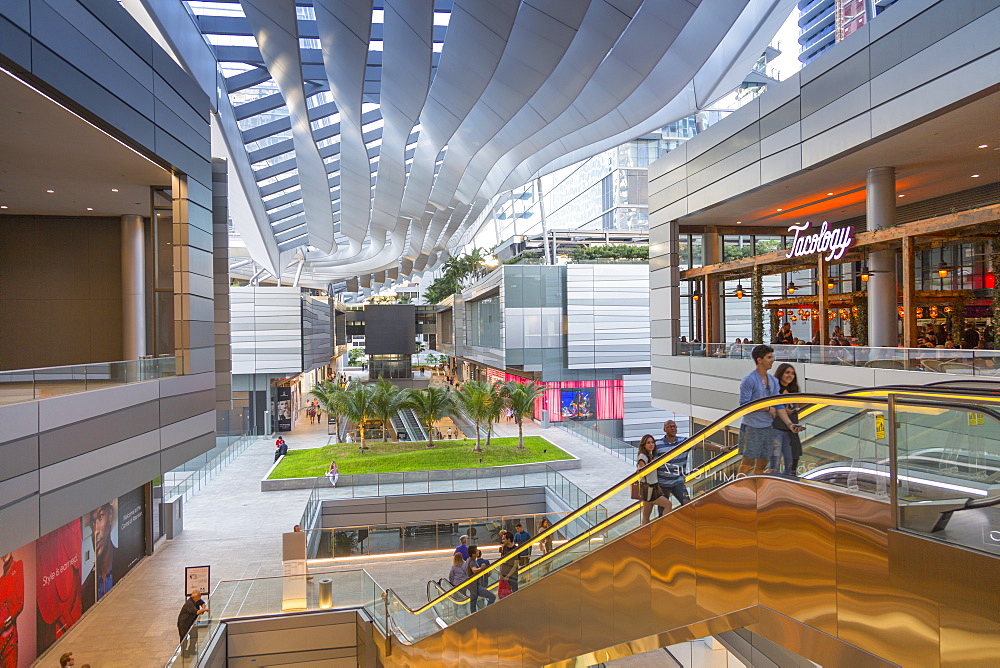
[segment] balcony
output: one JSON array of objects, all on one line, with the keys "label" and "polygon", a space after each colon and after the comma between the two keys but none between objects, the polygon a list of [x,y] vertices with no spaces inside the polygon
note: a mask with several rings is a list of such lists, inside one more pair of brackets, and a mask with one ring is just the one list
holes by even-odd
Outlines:
[{"label": "balcony", "polygon": [[134,360],[95,363],[42,368],[0,371],[0,406],[31,401],[69,394],[103,389],[175,376],[176,372],[176,357],[159,357]]}]

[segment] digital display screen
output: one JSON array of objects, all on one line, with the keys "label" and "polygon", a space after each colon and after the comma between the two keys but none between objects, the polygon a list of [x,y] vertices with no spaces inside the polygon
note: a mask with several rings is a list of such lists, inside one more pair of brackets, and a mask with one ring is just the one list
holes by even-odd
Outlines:
[{"label": "digital display screen", "polygon": [[594,388],[578,388],[574,389],[562,389],[560,405],[562,418],[572,420],[594,420],[596,416],[594,397],[595,392]]}]

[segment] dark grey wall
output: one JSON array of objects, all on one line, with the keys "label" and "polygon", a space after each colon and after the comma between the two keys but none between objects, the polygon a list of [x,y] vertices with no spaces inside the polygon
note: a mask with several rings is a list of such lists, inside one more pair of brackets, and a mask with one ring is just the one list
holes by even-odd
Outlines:
[{"label": "dark grey wall", "polygon": [[302,301],[302,368],[304,372],[329,364],[333,351],[333,326],[331,318],[332,305],[324,298],[316,298],[304,297]]},{"label": "dark grey wall", "polygon": [[[355,668],[360,665],[358,647],[358,613],[352,610],[340,612],[317,612],[247,620],[236,620],[226,623],[226,648],[229,668],[287,665],[332,668]],[[317,587],[316,581],[307,586]]]},{"label": "dark grey wall", "polygon": [[231,405],[232,390],[231,373],[232,366],[231,357],[230,327],[229,274],[228,222],[229,218],[228,199],[227,160],[214,157],[212,167],[212,216],[213,238],[213,273],[215,356],[216,388],[216,407],[220,410],[228,410]]},{"label": "dark grey wall", "polygon": [[0,370],[18,369],[122,360],[121,249],[121,224],[118,218],[42,216],[5,216],[0,234]]},{"label": "dark grey wall", "polygon": [[365,331],[365,354],[411,354],[415,353],[416,317],[416,307],[412,305],[366,305],[364,309]]}]

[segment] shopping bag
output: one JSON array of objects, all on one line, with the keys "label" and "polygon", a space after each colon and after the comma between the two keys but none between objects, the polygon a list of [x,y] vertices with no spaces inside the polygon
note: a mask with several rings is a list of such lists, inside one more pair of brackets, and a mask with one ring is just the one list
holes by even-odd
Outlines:
[{"label": "shopping bag", "polygon": [[502,599],[512,594],[512,590],[511,585],[507,579],[500,579],[498,587],[498,598]]}]

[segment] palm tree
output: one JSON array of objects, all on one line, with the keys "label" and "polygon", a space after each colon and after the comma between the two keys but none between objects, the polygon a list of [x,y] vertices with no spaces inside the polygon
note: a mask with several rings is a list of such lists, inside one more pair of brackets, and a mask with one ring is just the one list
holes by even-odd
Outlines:
[{"label": "palm tree", "polygon": [[344,426],[342,418],[342,404],[344,393],[344,389],[340,387],[338,383],[328,380],[323,380],[313,386],[311,393],[319,403],[321,410],[331,415],[335,418],[337,426],[337,440],[340,441]]},{"label": "palm tree", "polygon": [[374,407],[374,416],[382,422],[383,432],[383,442],[387,442],[390,422],[393,416],[397,414],[407,398],[408,393],[402,390],[384,378],[379,378],[374,387],[373,403]]},{"label": "palm tree", "polygon": [[364,450],[368,449],[365,439],[365,426],[368,421],[376,418],[374,397],[376,389],[373,385],[365,385],[357,381],[352,381],[347,387],[341,400],[341,411],[350,420],[359,425],[360,437],[360,448]]},{"label": "palm tree", "polygon": [[478,381],[466,381],[455,392],[455,399],[475,425],[476,437],[476,446],[473,452],[482,452],[480,437],[480,426],[484,421],[489,420],[493,409],[491,402],[491,387],[484,382]]},{"label": "palm tree", "polygon": [[434,447],[433,435],[435,422],[441,419],[451,411],[453,405],[450,393],[447,389],[439,386],[431,386],[424,389],[411,392],[404,406],[412,410],[424,426],[428,436],[427,448]]},{"label": "palm tree", "polygon": [[533,416],[536,401],[545,391],[544,386],[535,383],[523,384],[511,381],[508,385],[506,404],[513,414],[518,427],[518,450],[524,450],[523,435],[523,419]]},{"label": "palm tree", "polygon": [[505,382],[495,382],[488,386],[490,397],[490,409],[487,420],[487,426],[486,447],[490,447],[494,424],[499,420],[506,405],[508,389]]}]

